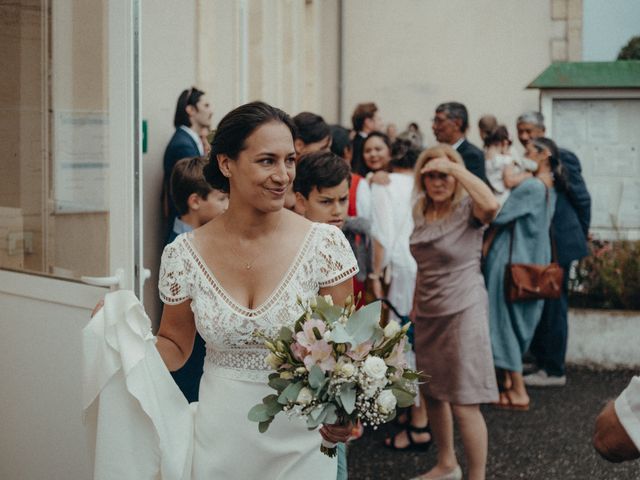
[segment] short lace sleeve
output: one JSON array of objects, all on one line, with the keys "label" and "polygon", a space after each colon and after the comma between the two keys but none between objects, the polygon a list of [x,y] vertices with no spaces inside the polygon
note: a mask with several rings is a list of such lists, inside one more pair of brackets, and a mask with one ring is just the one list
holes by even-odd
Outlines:
[{"label": "short lace sleeve", "polygon": [[350,246],[343,233],[335,226],[324,224],[318,224],[319,232],[319,239],[315,253],[318,284],[321,287],[328,287],[336,285],[352,277],[359,271],[356,259]]},{"label": "short lace sleeve", "polygon": [[188,258],[182,244],[184,239],[180,237],[173,242],[165,247],[162,255],[159,276],[159,284],[158,284],[160,299],[166,304],[179,304],[190,298],[188,277],[191,270],[189,267]]}]

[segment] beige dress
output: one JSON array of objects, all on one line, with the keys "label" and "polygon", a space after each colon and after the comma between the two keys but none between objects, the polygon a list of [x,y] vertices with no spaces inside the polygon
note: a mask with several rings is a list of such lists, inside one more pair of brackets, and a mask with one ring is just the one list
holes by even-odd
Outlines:
[{"label": "beige dress", "polygon": [[418,265],[416,288],[415,349],[418,369],[431,378],[423,387],[424,393],[430,397],[456,404],[474,404],[498,401],[498,393],[494,371],[489,334],[487,294],[480,266],[482,240],[484,228],[472,215],[472,201],[466,196],[446,219],[416,225],[410,240],[411,251]]}]

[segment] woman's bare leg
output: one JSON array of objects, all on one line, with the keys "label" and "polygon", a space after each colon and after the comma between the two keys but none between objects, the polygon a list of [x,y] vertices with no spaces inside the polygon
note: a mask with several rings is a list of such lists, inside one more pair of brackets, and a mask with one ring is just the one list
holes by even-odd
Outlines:
[{"label": "woman's bare leg", "polygon": [[512,404],[519,405],[528,405],[530,400],[524,383],[523,376],[521,372],[509,371],[512,386],[508,393],[509,399]]},{"label": "woman's bare leg", "polygon": [[453,418],[450,404],[427,396],[426,400],[433,437],[437,448],[437,464],[423,477],[426,479],[436,477],[452,471],[458,464],[455,454],[453,438]]},{"label": "woman's bare leg", "polygon": [[480,410],[479,405],[452,405],[453,414],[460,431],[468,467],[468,480],[484,480],[486,473],[486,467],[488,444],[488,435],[485,421]]}]

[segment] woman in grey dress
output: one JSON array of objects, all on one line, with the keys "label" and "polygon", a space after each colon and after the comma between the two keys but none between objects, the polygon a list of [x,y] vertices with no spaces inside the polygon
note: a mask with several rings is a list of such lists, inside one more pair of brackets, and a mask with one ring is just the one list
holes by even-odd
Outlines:
[{"label": "woman in grey dress", "polygon": [[484,479],[488,443],[486,426],[479,407],[480,403],[497,401],[498,397],[490,344],[488,321],[488,301],[480,264],[483,231],[496,215],[499,205],[488,186],[467,170],[460,155],[448,145],[439,145],[423,151],[416,165],[415,189],[418,196],[414,210],[415,228],[410,240],[412,253],[418,265],[414,305],[415,347],[418,368],[431,378],[422,387],[426,399],[433,436],[438,449],[437,462],[434,468],[419,478],[426,479],[461,479],[462,474],[456,458],[453,443],[453,417],[460,429],[471,480]]}]

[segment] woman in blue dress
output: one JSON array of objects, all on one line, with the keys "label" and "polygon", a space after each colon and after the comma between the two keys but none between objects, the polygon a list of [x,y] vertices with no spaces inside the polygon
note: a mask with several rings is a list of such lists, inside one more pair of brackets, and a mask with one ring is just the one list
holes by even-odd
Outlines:
[{"label": "woman in blue dress", "polygon": [[498,230],[487,256],[485,264],[485,276],[489,298],[490,333],[495,366],[497,370],[499,383],[502,387],[498,406],[511,409],[526,410],[529,406],[529,399],[522,376],[522,357],[528,348],[541,316],[544,300],[537,300],[509,303],[505,299],[504,277],[509,258],[511,236],[514,235],[512,263],[547,264],[551,261],[551,250],[549,230],[554,208],[556,195],[555,190],[565,190],[566,186],[555,143],[546,137],[530,141],[526,149],[526,156],[538,164],[538,168],[533,177],[527,173],[513,174],[509,171],[505,171],[505,184],[513,188],[509,197],[493,223]]}]

